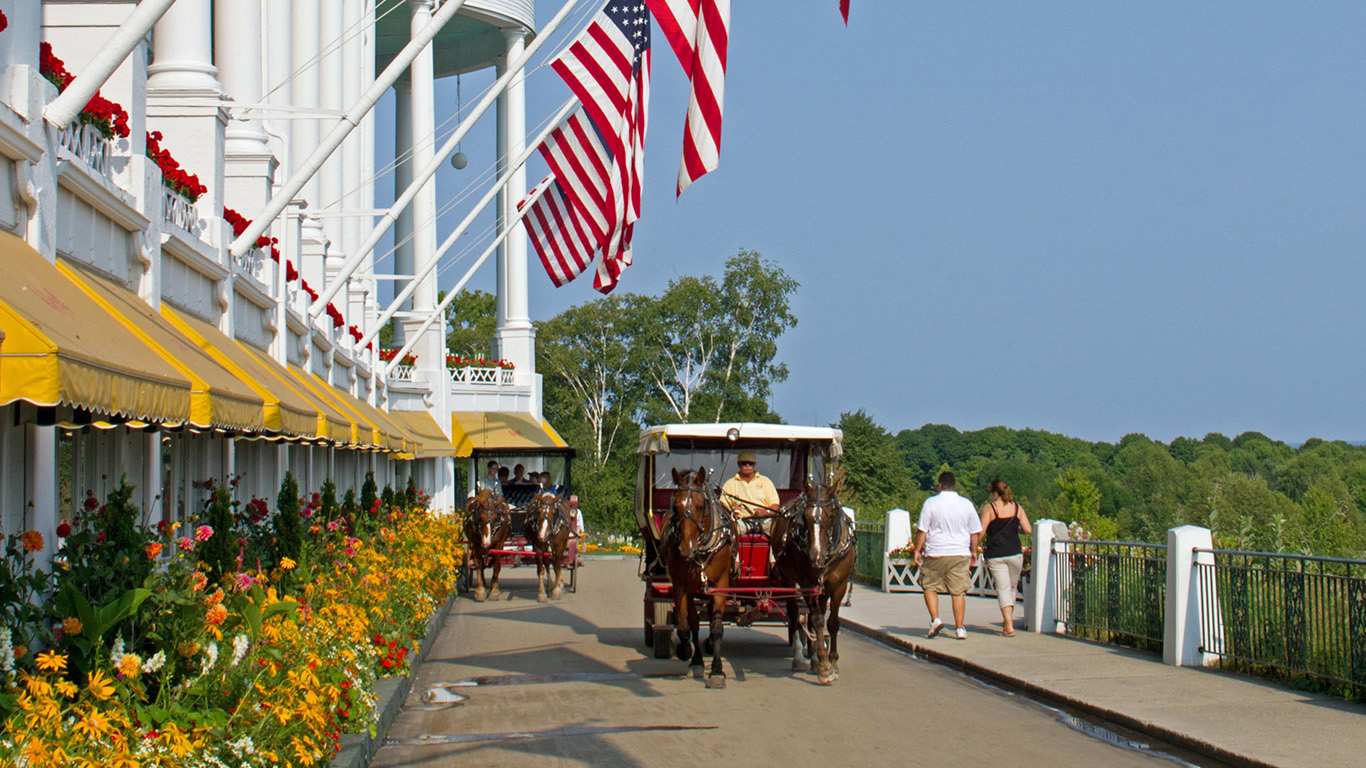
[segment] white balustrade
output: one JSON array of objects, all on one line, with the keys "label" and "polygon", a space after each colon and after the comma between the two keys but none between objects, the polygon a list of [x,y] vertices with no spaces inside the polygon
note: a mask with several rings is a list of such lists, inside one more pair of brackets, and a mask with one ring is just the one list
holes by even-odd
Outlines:
[{"label": "white balustrade", "polygon": [[95,127],[89,124],[74,123],[58,130],[58,140],[60,144],[97,173],[110,178],[110,160],[112,152],[112,143]]},{"label": "white balustrade", "polygon": [[162,188],[163,208],[163,218],[164,222],[190,233],[195,233],[197,228],[198,220],[192,203],[184,196],[164,184]]},{"label": "white balustrade", "polygon": [[514,381],[513,370],[497,367],[485,367],[463,366],[449,369],[450,379],[453,384],[461,384],[495,386],[511,386]]},{"label": "white balustrade", "polygon": [[409,382],[413,380],[415,370],[415,366],[411,365],[398,365],[389,375],[390,381],[400,381]]}]

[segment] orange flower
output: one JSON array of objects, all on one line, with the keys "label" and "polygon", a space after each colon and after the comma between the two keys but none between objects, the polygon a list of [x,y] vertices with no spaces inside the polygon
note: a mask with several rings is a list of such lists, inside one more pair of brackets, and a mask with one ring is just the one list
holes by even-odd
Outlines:
[{"label": "orange flower", "polygon": [[61,624],[63,629],[64,635],[69,636],[77,636],[81,634],[83,627],[82,623],[78,618],[73,617],[62,620]]},{"label": "orange flower", "polygon": [[36,663],[39,670],[50,672],[58,672],[66,670],[67,660],[65,654],[58,654],[50,650],[40,653],[36,658]]},{"label": "orange flower", "polygon": [[161,553],[163,546],[160,542],[151,542],[146,547],[146,552],[148,559],[156,559]]},{"label": "orange flower", "polygon": [[199,591],[204,589],[207,584],[207,579],[202,572],[195,571],[192,577],[192,591]]},{"label": "orange flower", "polygon": [[88,689],[95,698],[102,700],[108,699],[114,692],[114,687],[111,681],[99,670],[92,671],[88,678]]},{"label": "orange flower", "polygon": [[129,653],[123,655],[119,665],[119,671],[125,678],[135,678],[140,674],[142,661],[138,655]]},{"label": "orange flower", "polygon": [[31,553],[37,552],[43,549],[45,544],[44,539],[41,533],[35,530],[29,530],[21,534],[20,539],[26,552]]},{"label": "orange flower", "polygon": [[210,595],[206,598],[206,604],[212,607],[217,606],[223,600],[224,594],[221,588],[214,593]]},{"label": "orange flower", "polygon": [[218,626],[226,619],[228,611],[222,604],[215,604],[209,610],[206,615],[206,622],[211,626]]}]

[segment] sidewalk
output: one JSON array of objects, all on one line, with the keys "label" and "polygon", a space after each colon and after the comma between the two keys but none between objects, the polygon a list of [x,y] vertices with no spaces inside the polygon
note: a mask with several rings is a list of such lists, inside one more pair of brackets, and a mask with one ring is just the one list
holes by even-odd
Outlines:
[{"label": "sidewalk", "polygon": [[851,605],[840,611],[844,628],[908,650],[928,659],[964,670],[973,676],[1014,689],[1038,701],[1102,719],[1232,765],[1285,768],[1324,768],[1330,766],[1361,766],[1366,758],[1366,706],[1329,697],[1295,691],[1253,678],[1210,669],[1173,667],[1162,663],[1160,656],[1054,635],[1035,634],[1024,631],[1023,611],[1016,607],[1017,636],[1010,638],[999,636],[1001,616],[994,598],[968,597],[966,642],[954,639],[950,598],[942,595],[940,615],[949,626],[933,640],[925,638],[929,620],[921,593],[888,593],[857,584]]}]

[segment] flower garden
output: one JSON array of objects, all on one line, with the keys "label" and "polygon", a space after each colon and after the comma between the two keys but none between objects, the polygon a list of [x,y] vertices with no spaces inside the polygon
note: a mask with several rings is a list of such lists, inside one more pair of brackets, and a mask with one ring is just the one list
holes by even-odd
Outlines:
[{"label": "flower garden", "polygon": [[101,501],[88,494],[75,519],[58,527],[59,544],[50,572],[34,564],[45,543],[35,530],[8,537],[0,569],[0,764],[22,766],[304,766],[325,764],[337,753],[342,733],[372,730],[376,678],[406,674],[429,617],[454,591],[462,552],[458,521],[429,513],[424,495],[412,489],[379,493],[372,479],[339,502],[331,484],[303,499],[288,473],[272,513],[267,500],[236,501],[232,482],[217,485],[199,518],[184,524],[143,525],[126,484]]}]

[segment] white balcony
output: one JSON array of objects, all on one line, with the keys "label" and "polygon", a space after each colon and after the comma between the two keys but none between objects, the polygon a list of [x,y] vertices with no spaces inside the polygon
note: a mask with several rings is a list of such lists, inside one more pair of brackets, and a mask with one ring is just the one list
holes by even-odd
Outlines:
[{"label": "white balcony", "polygon": [[112,178],[111,171],[112,144],[98,129],[91,125],[78,123],[74,123],[58,130],[58,141],[61,147],[65,148],[96,173],[107,178]]},{"label": "white balcony", "polygon": [[487,387],[513,386],[514,381],[513,370],[496,367],[485,367],[463,366],[449,369],[450,382],[457,385],[464,384]]}]

